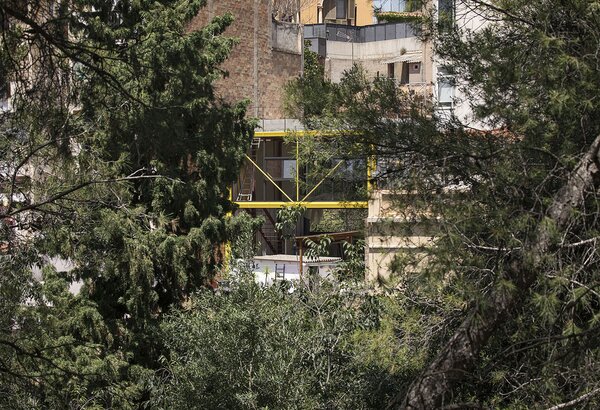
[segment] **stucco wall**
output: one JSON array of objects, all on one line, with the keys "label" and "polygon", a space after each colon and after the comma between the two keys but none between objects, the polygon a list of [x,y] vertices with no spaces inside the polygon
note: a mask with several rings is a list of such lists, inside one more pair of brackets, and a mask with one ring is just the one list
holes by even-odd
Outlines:
[{"label": "stucco wall", "polygon": [[[363,26],[373,24],[373,9],[372,0],[355,0],[356,12],[356,26]],[[315,24],[319,23],[317,20],[317,8],[318,4],[322,4],[325,0],[301,0],[302,7],[300,17],[302,24]]]},{"label": "stucco wall", "polygon": [[[333,82],[339,82],[343,75],[344,71],[350,69],[353,63],[360,63],[371,77],[382,76],[387,76],[387,64],[396,60],[404,54],[409,53],[420,56],[421,66],[421,72],[411,80],[427,83],[431,83],[432,75],[431,44],[420,42],[416,36],[398,39],[360,43],[356,43],[337,41],[327,41],[326,47],[327,55],[325,66],[326,73]],[[396,64],[396,76],[400,75],[400,64]]]}]

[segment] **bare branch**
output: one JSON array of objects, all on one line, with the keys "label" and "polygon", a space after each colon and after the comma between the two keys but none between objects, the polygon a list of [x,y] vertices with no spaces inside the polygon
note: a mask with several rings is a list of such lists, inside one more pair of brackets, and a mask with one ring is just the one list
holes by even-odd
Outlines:
[{"label": "bare branch", "polygon": [[598,394],[600,394],[600,388],[596,388],[596,389],[568,402],[558,404],[547,409],[548,410],[558,410],[567,408],[572,407],[585,401]]},{"label": "bare branch", "polygon": [[128,176],[119,178],[96,180],[87,181],[76,185],[72,187],[57,193],[46,199],[39,202],[27,205],[19,208],[0,216],[0,219],[8,218],[29,210],[33,210],[61,199],[88,186],[98,184],[104,184],[136,180],[145,179],[154,179],[163,178],[172,179],[162,175],[134,175],[140,171],[138,171]]}]

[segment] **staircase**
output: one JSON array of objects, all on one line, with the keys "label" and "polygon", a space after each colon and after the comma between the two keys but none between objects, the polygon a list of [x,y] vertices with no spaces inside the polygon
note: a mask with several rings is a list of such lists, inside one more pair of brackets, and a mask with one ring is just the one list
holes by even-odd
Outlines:
[{"label": "staircase", "polygon": [[[243,179],[239,186],[239,190],[236,201],[241,202],[248,202],[253,200],[253,195],[255,188],[255,174],[256,170],[253,164],[247,161],[245,165],[243,175]],[[254,138],[251,143],[249,156],[255,163],[257,160],[257,154],[260,147],[260,143],[261,139],[257,138]]]},{"label": "staircase", "polygon": [[263,209],[265,216],[265,222],[259,230],[261,236],[267,247],[272,254],[278,254],[282,252],[282,242],[279,234],[276,229],[275,225],[275,221],[273,217],[268,209]]}]

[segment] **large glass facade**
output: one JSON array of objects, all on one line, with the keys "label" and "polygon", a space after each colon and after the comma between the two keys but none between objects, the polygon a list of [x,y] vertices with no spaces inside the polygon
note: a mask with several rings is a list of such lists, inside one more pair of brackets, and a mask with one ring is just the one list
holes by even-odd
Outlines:
[{"label": "large glass facade", "polygon": [[398,12],[402,12],[406,11],[407,0],[373,0],[373,5],[375,10],[383,12],[387,12],[391,11]]}]

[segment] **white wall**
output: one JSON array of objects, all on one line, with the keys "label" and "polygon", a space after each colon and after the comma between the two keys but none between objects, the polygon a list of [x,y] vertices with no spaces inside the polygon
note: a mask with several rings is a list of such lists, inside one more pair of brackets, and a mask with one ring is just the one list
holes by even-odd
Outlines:
[{"label": "white wall", "polygon": [[[441,107],[437,113],[448,116],[452,113],[466,125],[479,129],[486,129],[486,124],[474,118],[471,106],[473,102],[469,99],[465,93],[465,87],[468,86],[458,73],[456,79],[457,85],[455,89],[455,104],[451,107]],[[455,24],[465,31],[465,35],[474,31],[481,30],[487,23],[485,17],[478,9],[473,1],[467,0],[456,0],[456,9]],[[433,71],[434,95],[438,98],[438,89],[439,67],[445,64],[444,60],[434,57]]]},{"label": "white wall", "polygon": [[405,53],[409,52],[422,51],[424,44],[416,37],[410,37],[406,38],[396,39],[381,41],[375,41],[363,43],[357,43],[338,41],[327,41],[327,57],[325,65],[327,75],[334,82],[340,82],[344,70],[349,70],[352,66],[353,62],[360,63],[370,76],[375,77],[378,71],[383,76],[387,76],[387,63],[393,61]]}]

